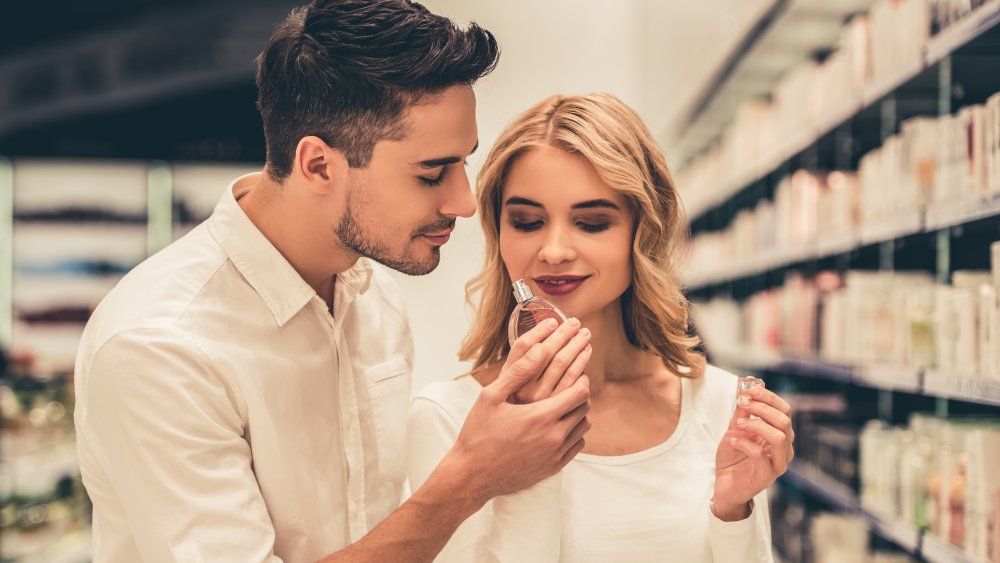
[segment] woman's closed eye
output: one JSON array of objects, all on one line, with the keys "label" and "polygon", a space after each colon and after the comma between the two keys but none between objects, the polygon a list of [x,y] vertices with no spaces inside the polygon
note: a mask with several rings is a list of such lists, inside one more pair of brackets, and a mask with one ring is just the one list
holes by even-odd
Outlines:
[{"label": "woman's closed eye", "polygon": [[580,228],[586,232],[591,233],[596,233],[601,232],[607,230],[610,226],[610,222],[597,223],[585,222],[578,222],[577,224]]},{"label": "woman's closed eye", "polygon": [[510,224],[515,230],[525,232],[530,232],[538,230],[543,226],[542,220],[526,221],[511,219]]}]

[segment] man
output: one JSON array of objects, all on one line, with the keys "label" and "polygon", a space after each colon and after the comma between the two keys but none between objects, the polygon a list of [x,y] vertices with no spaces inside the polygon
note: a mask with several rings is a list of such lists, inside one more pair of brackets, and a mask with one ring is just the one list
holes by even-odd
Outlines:
[{"label": "man", "polygon": [[424,486],[400,506],[404,467],[402,458],[412,347],[400,293],[377,262],[412,275],[433,271],[457,217],[473,215],[474,203],[463,162],[478,144],[472,83],[495,67],[499,52],[492,34],[474,25],[466,31],[406,0],[317,0],[279,25],[259,58],[257,80],[267,148],[265,171],[235,180],[208,221],[128,274],[98,307],[85,332],[77,361],[77,434],[83,480],[94,503],[94,561],[430,561],[459,524],[495,496],[515,492],[559,471],[582,447],[589,386],[579,372],[562,374],[577,381],[567,390],[531,405],[514,404],[510,394],[545,370],[561,370],[581,351],[570,340],[579,326],[539,327],[518,341],[498,381],[483,392],[456,445]]}]

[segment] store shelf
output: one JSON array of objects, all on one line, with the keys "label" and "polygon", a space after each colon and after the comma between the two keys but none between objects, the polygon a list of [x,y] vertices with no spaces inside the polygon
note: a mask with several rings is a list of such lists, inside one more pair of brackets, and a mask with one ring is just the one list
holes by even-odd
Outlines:
[{"label": "store shelf", "polygon": [[852,251],[860,246],[861,241],[859,235],[852,232],[826,237],[821,240],[817,241],[814,258],[823,258],[834,255],[844,254]]},{"label": "store shelf", "polygon": [[847,512],[857,512],[860,508],[856,493],[849,487],[833,479],[811,464],[796,461],[791,464],[783,477],[793,484],[842,511]]},{"label": "store shelf", "polygon": [[[682,165],[692,157],[700,153],[717,140],[744,102],[768,94],[774,83],[788,70],[818,52],[827,51],[834,47],[840,38],[841,26],[849,15],[866,10],[873,0],[849,0],[832,3],[825,0],[772,0],[728,58],[705,87],[699,102],[677,123],[675,136],[664,143],[675,162]],[[776,57],[784,62],[780,65],[773,64]]]},{"label": "store shelf", "polygon": [[923,372],[919,369],[901,366],[881,365],[860,366],[853,371],[853,382],[859,385],[876,388],[914,393],[918,393],[922,391]]},{"label": "store shelf", "polygon": [[987,405],[1000,406],[1000,379],[996,379],[973,376],[955,376],[933,371],[928,371],[924,374],[923,389],[924,393],[932,395]]},{"label": "store shelf", "polygon": [[849,487],[830,477],[811,464],[797,461],[791,464],[788,470],[782,478],[813,496],[824,501],[842,512],[860,514],[867,521],[869,529],[872,533],[889,541],[910,554],[918,557],[922,546],[922,532],[917,528],[876,512],[862,509],[856,493]]},{"label": "store shelf", "polygon": [[852,252],[864,246],[890,241],[921,233],[929,233],[945,228],[962,225],[985,218],[1000,217],[1000,188],[974,200],[947,203],[935,208],[910,213],[885,222],[862,228],[860,233],[846,233],[822,240],[810,247],[771,252],[760,257],[744,261],[726,269],[694,274],[688,280],[687,289],[696,291],[705,288],[792,266],[798,263]]},{"label": "store shelf", "polygon": [[734,349],[722,349],[711,353],[714,364],[732,371],[748,371],[753,372],[776,371],[802,377],[807,377],[854,384],[859,386],[933,396],[995,406],[1000,406],[1000,378],[989,378],[977,376],[953,376],[934,371],[910,367],[879,364],[859,366],[825,361],[817,358],[789,356],[772,352]]},{"label": "store shelf", "polygon": [[832,363],[813,358],[792,356],[784,358],[777,370],[788,372],[792,372],[802,376],[841,382],[851,382],[853,378],[854,367],[849,365]]},{"label": "store shelf", "polygon": [[[1000,23],[1000,0],[989,0],[960,21],[931,38],[922,55],[913,59],[867,85],[858,100],[851,101],[817,127],[804,129],[801,135],[761,161],[759,165],[723,184],[727,186],[714,197],[688,208],[689,216],[692,221],[711,209],[725,202],[749,185],[764,177],[780,165],[814,144],[829,132],[850,120],[862,110],[869,107],[910,82],[943,59]],[[876,231],[871,238],[885,238]],[[698,150],[702,150],[709,142],[703,142]],[[684,154],[694,154],[699,151],[688,151]]]},{"label": "store shelf", "polygon": [[863,509],[862,513],[873,533],[890,541],[912,555],[919,554],[922,544],[922,533],[920,529],[890,517],[871,511]]},{"label": "store shelf", "polygon": [[961,21],[955,23],[932,38],[926,50],[926,65],[933,65],[962,46],[970,42],[986,31],[1000,23],[1000,0],[988,0]]},{"label": "store shelf", "polygon": [[1000,190],[993,190],[990,194],[968,201],[951,202],[935,206],[927,211],[925,227],[926,230],[935,230],[959,225],[981,219],[1000,215]]},{"label": "store shelf", "polygon": [[784,361],[782,356],[772,352],[749,349],[722,349],[712,350],[712,360],[716,365],[736,371],[761,371],[779,366]]},{"label": "store shelf", "polygon": [[972,557],[957,547],[948,543],[934,535],[929,533],[924,535],[921,554],[925,560],[931,563],[987,563],[986,561],[980,560]]},{"label": "store shelf", "polygon": [[924,210],[916,210],[909,213],[903,214],[885,222],[862,226],[860,237],[862,244],[873,244],[904,237],[924,231]]},{"label": "store shelf", "polygon": [[895,68],[892,72],[885,75],[867,85],[862,94],[862,106],[867,107],[878,101],[904,84],[911,80],[923,71],[925,67],[924,58],[914,58],[906,64],[903,64]]}]

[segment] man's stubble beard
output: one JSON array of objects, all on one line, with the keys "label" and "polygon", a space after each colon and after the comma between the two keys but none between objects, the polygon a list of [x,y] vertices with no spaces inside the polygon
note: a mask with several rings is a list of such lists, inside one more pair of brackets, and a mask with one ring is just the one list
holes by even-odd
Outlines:
[{"label": "man's stubble beard", "polygon": [[334,232],[344,247],[360,256],[368,258],[392,269],[408,275],[421,276],[432,272],[440,263],[440,247],[431,247],[431,257],[423,262],[418,261],[411,253],[414,236],[410,237],[403,248],[394,255],[390,248],[379,238],[375,236],[373,230],[366,229],[363,225],[366,216],[365,207],[354,195],[356,191],[353,185],[347,194],[345,212],[339,224],[334,228]]}]

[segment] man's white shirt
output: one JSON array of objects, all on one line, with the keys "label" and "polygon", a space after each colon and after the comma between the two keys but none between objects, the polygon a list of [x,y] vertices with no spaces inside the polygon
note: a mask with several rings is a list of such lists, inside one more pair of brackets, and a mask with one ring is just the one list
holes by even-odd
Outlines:
[{"label": "man's white shirt", "polygon": [[337,278],[332,316],[327,305],[251,222],[236,202],[254,181],[252,174],[234,181],[206,222],[129,273],[97,308],[85,331],[77,358],[75,422],[83,481],[94,503],[94,561],[242,561],[313,561],[358,540],[399,505],[405,475],[404,444],[413,351],[411,335],[400,292],[384,269],[364,258]]}]

